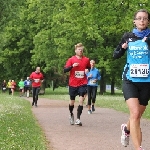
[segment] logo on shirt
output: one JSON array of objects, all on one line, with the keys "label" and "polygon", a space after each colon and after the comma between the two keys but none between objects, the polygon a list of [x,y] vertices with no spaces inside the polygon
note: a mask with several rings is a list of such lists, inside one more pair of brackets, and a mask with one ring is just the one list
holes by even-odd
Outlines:
[{"label": "logo on shirt", "polygon": [[129,41],[132,41],[132,38],[129,38]]}]

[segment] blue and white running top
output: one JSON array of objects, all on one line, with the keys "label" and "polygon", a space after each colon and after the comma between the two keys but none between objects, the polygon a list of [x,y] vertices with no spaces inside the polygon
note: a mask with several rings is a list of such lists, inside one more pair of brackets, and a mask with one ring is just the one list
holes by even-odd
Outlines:
[{"label": "blue and white running top", "polygon": [[92,75],[92,77],[88,78],[88,82],[87,85],[94,86],[98,86],[98,80],[102,79],[101,78],[100,72],[97,68],[94,68],[90,69],[90,71],[86,74],[87,78],[91,73]]},{"label": "blue and white running top", "polygon": [[[147,40],[149,39],[145,40],[141,38],[136,36],[132,33],[127,33],[123,36],[122,40],[115,51],[114,52],[114,58],[119,58],[124,55],[125,51],[127,52],[127,62],[124,68],[124,70],[122,76],[123,79],[132,81],[133,82],[150,82],[150,46],[150,41]],[[123,43],[125,43],[126,40],[128,43],[128,47],[126,50],[121,47]]]},{"label": "blue and white running top", "polygon": [[150,75],[149,71],[150,67],[150,51],[146,42],[142,40],[138,40],[134,42],[130,42],[128,43],[127,54],[127,64],[125,65],[123,74],[124,74],[126,69],[129,67],[128,72],[127,70],[126,76],[128,80],[132,80],[134,82],[150,82]]}]

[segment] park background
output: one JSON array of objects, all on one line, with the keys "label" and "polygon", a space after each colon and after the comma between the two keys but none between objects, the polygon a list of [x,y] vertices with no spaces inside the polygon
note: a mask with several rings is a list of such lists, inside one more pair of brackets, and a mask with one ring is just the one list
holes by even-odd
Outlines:
[{"label": "park background", "polygon": [[84,54],[91,59],[95,60],[97,65],[95,66],[101,71],[101,79],[100,83],[99,94],[104,94],[106,90],[106,84],[111,85],[111,94],[115,93],[114,87],[121,88],[121,76],[125,62],[126,56],[121,59],[113,60],[113,52],[124,33],[132,30],[133,26],[133,16],[136,11],[143,8],[149,10],[148,0],[131,1],[127,0],[117,0],[113,1],[109,0],[69,0],[6,0],[4,1],[0,0],[0,68],[1,72],[0,76],[1,82],[4,80],[14,79],[18,83],[22,77],[24,80],[39,65],[45,77],[45,87],[53,86],[54,89],[60,86],[67,86],[68,74],[63,74],[63,69],[66,61],[70,56],[74,55],[74,45],[77,43],[82,42],[85,47]]},{"label": "park background", "polygon": [[[0,71],[1,69],[0,78],[1,82],[4,80],[14,79],[18,83],[22,77],[24,80],[39,65],[45,77],[45,95],[40,95],[39,99],[43,97],[48,99],[65,100],[69,100],[68,89],[68,74],[63,74],[63,68],[67,59],[74,54],[74,45],[77,43],[82,42],[85,47],[84,55],[96,61],[96,66],[100,71],[102,76],[96,102],[96,107],[101,107],[112,108],[118,111],[128,113],[121,90],[121,77],[126,58],[124,55],[121,59],[114,60],[112,56],[115,49],[124,33],[132,30],[133,26],[133,16],[135,11],[143,8],[149,10],[148,0],[135,0],[131,1],[127,0],[79,0],[10,0],[0,1]],[[48,142],[47,141],[44,134],[31,110],[31,104],[22,97],[19,97],[18,91],[12,98],[7,92],[0,94],[0,112],[1,125],[0,148],[7,150],[28,150],[46,150]],[[144,118],[150,119],[150,107],[148,106],[144,114]],[[106,89],[107,85],[111,85],[109,90]]]}]

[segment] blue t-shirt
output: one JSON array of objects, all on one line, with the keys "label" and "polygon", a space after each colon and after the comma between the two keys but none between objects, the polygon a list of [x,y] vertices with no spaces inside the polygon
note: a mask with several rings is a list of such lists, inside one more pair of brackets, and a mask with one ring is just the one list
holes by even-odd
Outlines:
[{"label": "blue t-shirt", "polygon": [[88,82],[87,85],[94,86],[98,86],[98,82],[96,81],[95,83],[95,79],[100,80],[101,78],[101,76],[99,70],[95,68],[91,69],[90,70],[86,75],[88,77],[91,73],[92,75],[92,77],[88,78]]},{"label": "blue t-shirt", "polygon": [[30,87],[31,85],[31,81],[29,80],[25,80],[24,83],[25,87]]}]

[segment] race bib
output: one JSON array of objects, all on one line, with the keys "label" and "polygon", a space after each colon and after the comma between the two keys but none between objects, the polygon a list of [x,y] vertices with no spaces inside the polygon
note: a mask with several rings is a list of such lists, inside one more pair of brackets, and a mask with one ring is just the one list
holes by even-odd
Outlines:
[{"label": "race bib", "polygon": [[131,65],[130,66],[130,76],[133,77],[148,77],[149,73],[149,64],[133,64]]},{"label": "race bib", "polygon": [[96,81],[94,80],[90,80],[90,84],[96,84]]},{"label": "race bib", "polygon": [[78,78],[84,78],[84,71],[75,71],[75,77]]},{"label": "race bib", "polygon": [[34,82],[38,83],[39,81],[40,83],[40,79],[34,79]]}]

